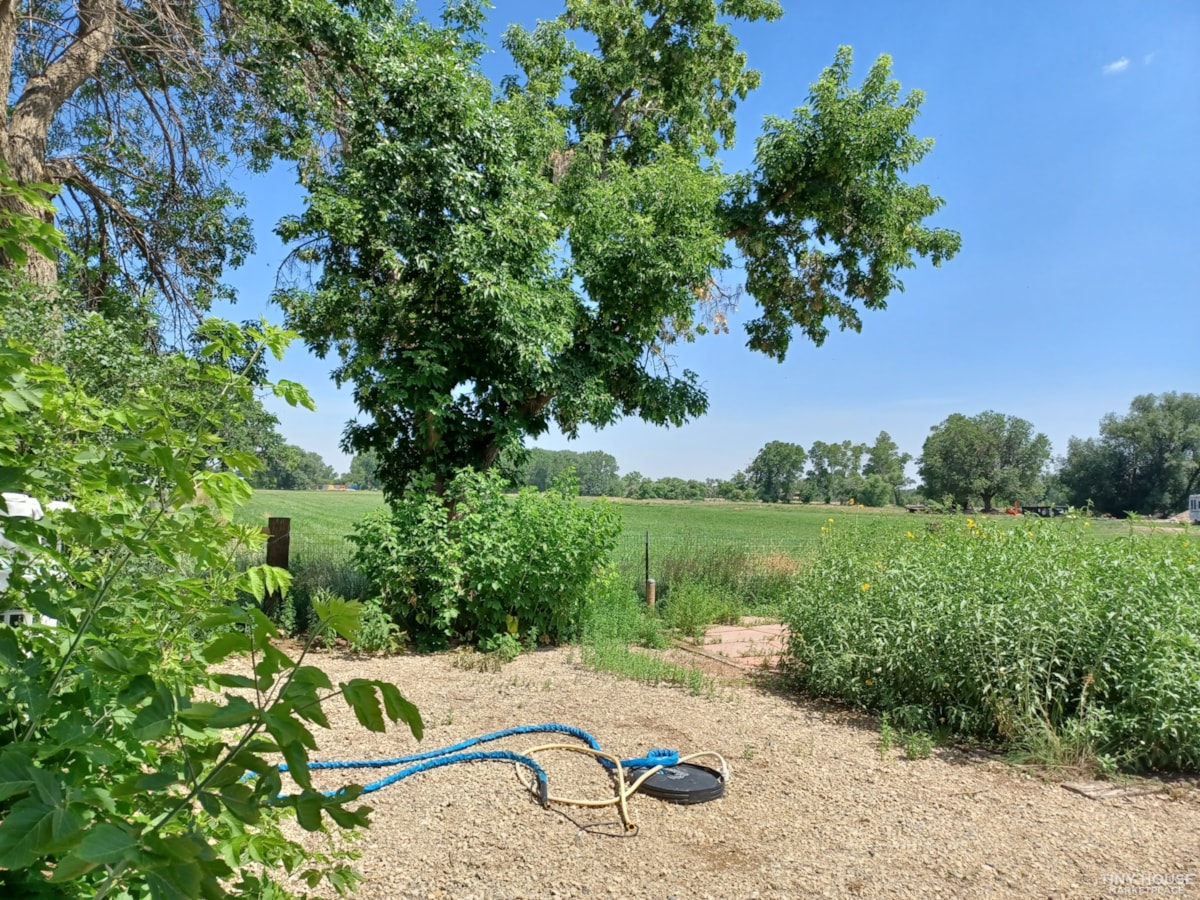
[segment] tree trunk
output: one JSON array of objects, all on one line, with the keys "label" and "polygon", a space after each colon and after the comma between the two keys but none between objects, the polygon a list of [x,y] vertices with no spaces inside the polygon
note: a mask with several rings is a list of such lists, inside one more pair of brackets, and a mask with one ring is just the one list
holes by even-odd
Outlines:
[{"label": "tree trunk", "polygon": [[[22,185],[49,181],[48,134],[59,110],[83,84],[95,76],[104,57],[114,45],[119,0],[80,0],[77,14],[78,24],[72,41],[42,72],[31,75],[22,86],[21,95],[10,108],[0,148],[10,176]],[[16,52],[19,0],[0,0],[0,77],[8,95]],[[31,252],[25,265],[25,276],[35,284],[52,285],[57,281],[57,262]],[[54,212],[35,210],[17,198],[3,198],[9,209],[37,216],[47,222],[53,222]]]}]

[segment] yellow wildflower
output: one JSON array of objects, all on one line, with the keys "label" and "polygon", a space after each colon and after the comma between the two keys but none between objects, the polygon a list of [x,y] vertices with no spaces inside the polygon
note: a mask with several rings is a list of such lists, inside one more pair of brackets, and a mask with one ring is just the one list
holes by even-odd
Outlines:
[{"label": "yellow wildflower", "polygon": [[834,519],[831,517],[827,519],[827,522],[831,524],[834,522]]},{"label": "yellow wildflower", "polygon": [[907,537],[911,539],[912,538],[914,538],[914,533],[910,530],[906,532]]},{"label": "yellow wildflower", "polygon": [[869,590],[870,586],[869,583],[864,582],[861,586],[861,590],[865,591]]},{"label": "yellow wildflower", "polygon": [[967,518],[967,526],[970,528],[975,528],[976,524],[973,518]]},{"label": "yellow wildflower", "polygon": [[849,505],[851,506],[855,505],[855,500],[853,497],[849,498]]},{"label": "yellow wildflower", "polygon": [[873,680],[869,678],[865,680],[865,685],[869,686],[873,685]]}]

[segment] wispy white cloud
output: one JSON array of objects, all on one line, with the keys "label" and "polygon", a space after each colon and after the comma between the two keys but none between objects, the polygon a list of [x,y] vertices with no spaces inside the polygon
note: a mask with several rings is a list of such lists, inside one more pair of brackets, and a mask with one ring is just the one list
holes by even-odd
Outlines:
[{"label": "wispy white cloud", "polygon": [[1144,55],[1143,59],[1144,65],[1148,66],[1152,64],[1157,54],[1157,50]]},{"label": "wispy white cloud", "polygon": [[1103,73],[1106,75],[1118,74],[1124,72],[1129,66],[1131,61],[1126,57],[1122,57],[1101,67]]}]

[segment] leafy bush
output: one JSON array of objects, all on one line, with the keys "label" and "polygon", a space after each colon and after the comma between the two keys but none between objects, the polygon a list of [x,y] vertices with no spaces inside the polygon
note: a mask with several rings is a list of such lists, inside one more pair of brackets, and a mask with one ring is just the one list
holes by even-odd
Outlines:
[{"label": "leafy bush", "polygon": [[1103,543],[1085,538],[1086,523],[996,523],[965,517],[945,522],[939,530],[902,533],[864,529],[830,532],[816,561],[802,573],[786,616],[791,632],[789,657],[796,685],[812,694],[838,697],[861,707],[890,710],[897,725],[911,730],[946,731],[1009,742],[1016,748],[1057,746],[1071,756],[1133,768],[1200,769],[1200,551],[1193,540],[1136,534]]},{"label": "leafy bush", "polygon": [[[328,726],[320,701],[341,692],[366,727],[382,731],[385,715],[421,734],[419,715],[392,684],[355,680],[335,688],[321,670],[288,657],[274,645],[275,629],[257,606],[235,603],[239,589],[261,599],[267,590],[287,590],[287,572],[262,566],[241,570],[235,562],[239,549],[263,541],[255,528],[228,524],[234,510],[251,492],[232,469],[250,467],[254,459],[228,450],[215,436],[231,396],[251,391],[249,383],[226,366],[180,360],[196,390],[184,399],[151,386],[112,409],[83,394],[63,372],[12,341],[0,346],[0,490],[26,492],[42,501],[67,500],[75,507],[40,520],[5,519],[4,536],[24,550],[15,556],[5,602],[56,619],[57,625],[0,626],[0,890],[3,896],[128,897],[286,896],[272,878],[282,867],[314,885],[323,878],[342,892],[356,880],[341,854],[314,856],[283,834],[281,815],[294,813],[303,829],[316,830],[329,818],[342,828],[366,825],[366,807],[354,808],[356,788],[329,798],[313,790],[305,763],[316,744],[309,725]],[[209,324],[210,351],[227,359],[251,339],[279,354],[290,338],[286,331]],[[315,603],[321,626],[352,637],[359,609],[351,603]],[[275,753],[287,760],[299,789],[281,797],[282,776],[265,758]],[[224,665],[232,656],[255,660],[252,674],[232,674]],[[292,402],[307,400],[298,385],[280,384],[276,390]]]},{"label": "leafy bush", "polygon": [[507,635],[522,645],[578,638],[582,614],[602,563],[613,549],[620,527],[618,515],[604,500],[581,505],[571,480],[559,480],[543,494],[530,487],[511,498],[504,495],[500,474],[460,470],[448,485],[444,498],[417,489],[365,519],[355,529],[356,563],[382,604],[420,648],[438,648],[456,638],[497,648]]},{"label": "leafy bush", "polygon": [[582,642],[587,645],[611,644],[623,646],[635,645],[647,648],[660,649],[669,646],[660,619],[614,571],[606,571],[597,580],[591,602],[587,605],[582,626]]},{"label": "leafy bush", "polygon": [[743,607],[735,596],[724,587],[704,581],[687,581],[672,590],[662,606],[663,620],[667,625],[692,638],[701,639],[710,624],[734,624],[741,618]]},{"label": "leafy bush", "polygon": [[362,603],[362,613],[358,629],[350,644],[352,650],[369,653],[388,653],[398,651],[403,645],[403,632],[376,598]]}]

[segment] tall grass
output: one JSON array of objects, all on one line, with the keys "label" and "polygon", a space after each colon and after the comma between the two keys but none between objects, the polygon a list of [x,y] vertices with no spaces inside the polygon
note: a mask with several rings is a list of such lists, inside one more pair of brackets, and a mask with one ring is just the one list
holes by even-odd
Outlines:
[{"label": "tall grass", "polygon": [[[800,569],[815,552],[816,542],[811,539],[783,546],[769,541],[707,537],[678,533],[665,540],[651,540],[650,577],[655,580],[658,599],[665,608],[678,600],[679,593],[689,593],[693,598],[699,589],[720,600],[719,605],[727,618],[745,615],[777,615]],[[645,545],[626,534],[614,555],[614,566],[627,583],[641,588],[645,580]]]},{"label": "tall grass", "polygon": [[1088,536],[1089,525],[1000,521],[959,517],[901,534],[889,528],[829,531],[818,557],[800,574],[796,594],[787,607],[792,677],[809,694],[836,697],[861,707],[889,711],[894,722],[905,728],[949,731],[1009,744],[1037,755],[1096,761],[1104,768],[1200,770],[1200,551],[1191,539],[1136,534],[1099,543]]},{"label": "tall grass", "polygon": [[691,667],[670,662],[645,651],[666,648],[669,644],[663,629],[663,623],[654,610],[649,609],[616,572],[610,570],[598,581],[598,585],[585,610],[581,634],[581,655],[583,663],[590,668],[649,684],[667,683],[680,685],[695,693],[711,693],[716,687],[711,677]]}]

